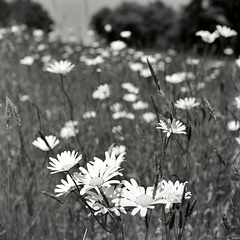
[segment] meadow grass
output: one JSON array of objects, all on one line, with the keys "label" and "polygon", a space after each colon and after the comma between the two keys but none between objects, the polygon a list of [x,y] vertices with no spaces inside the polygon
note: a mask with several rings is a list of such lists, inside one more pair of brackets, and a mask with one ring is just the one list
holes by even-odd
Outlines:
[{"label": "meadow grass", "polygon": [[[9,32],[0,42],[1,54],[0,76],[1,108],[1,139],[0,143],[1,155],[0,161],[1,171],[0,179],[1,192],[0,239],[38,239],[121,239],[124,238],[109,219],[106,223],[114,233],[109,233],[104,230],[77,196],[73,194],[57,198],[54,192],[55,187],[66,174],[52,175],[47,167],[50,158],[66,150],[70,151],[75,150],[84,155],[79,165],[83,166],[95,156],[104,159],[104,153],[114,142],[116,146],[122,145],[126,147],[125,160],[122,164],[124,179],[134,178],[142,186],[153,186],[156,178],[183,182],[188,181],[187,188],[192,193],[191,206],[186,202],[179,208],[175,205],[175,211],[165,214],[161,206],[157,206],[145,219],[138,215],[120,214],[126,239],[240,239],[239,170],[239,145],[235,138],[239,136],[239,130],[230,131],[227,125],[230,120],[239,121],[239,109],[235,103],[235,99],[239,94],[239,83],[240,71],[234,61],[228,57],[197,56],[192,53],[176,53],[166,52],[156,56],[157,52],[152,50],[136,55],[137,51],[125,49],[116,52],[104,47],[85,46],[75,43],[48,42],[45,38],[39,41],[24,33],[17,35]],[[49,56],[57,60],[66,59],[75,64],[75,68],[61,80],[59,75],[44,71],[42,56]],[[187,135],[172,134],[168,140],[166,134],[156,129],[159,119],[177,118],[187,126]],[[132,102],[124,101],[123,97],[128,91],[122,88],[121,83],[130,82],[139,89],[138,99],[148,103],[148,108],[134,111]],[[60,139],[60,144],[50,151],[44,152],[33,146],[32,142],[39,136],[39,131],[43,136],[54,135]],[[141,55],[144,60],[144,68],[149,69],[145,55],[151,55],[157,59],[149,65],[158,80],[151,76],[145,78],[138,72],[133,72],[129,67],[129,62],[141,62]],[[60,138],[60,132],[65,123],[70,120],[78,120],[78,136],[67,139]],[[200,105],[188,111],[175,108],[174,104],[179,98],[195,97]],[[134,120],[124,118],[114,119],[111,106],[117,102],[122,104],[122,109],[134,115]],[[101,85],[107,83],[110,87],[110,97],[102,100],[93,99],[92,93]],[[170,84],[164,78],[177,72],[192,72],[191,76],[187,77],[182,83]],[[78,61],[81,56],[92,60],[104,52],[108,52],[103,58],[105,62],[94,65],[87,64],[87,61]],[[35,60],[33,64],[28,66],[20,64],[19,60],[26,56],[33,56]],[[186,58],[199,58],[199,63],[193,66],[186,64]],[[96,118],[84,118],[83,114],[89,111],[96,111]],[[147,122],[142,114],[151,112],[151,119]],[[114,126],[122,126],[120,131],[112,131]],[[40,43],[45,45],[44,50],[38,51]],[[185,230],[181,233],[179,226],[184,223]],[[192,213],[187,216],[190,207]],[[164,145],[165,138],[169,144]],[[100,220],[105,220],[103,215]]]}]

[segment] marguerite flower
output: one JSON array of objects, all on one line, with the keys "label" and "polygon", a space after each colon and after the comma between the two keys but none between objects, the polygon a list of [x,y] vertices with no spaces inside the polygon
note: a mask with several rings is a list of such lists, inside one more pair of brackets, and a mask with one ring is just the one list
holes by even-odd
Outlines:
[{"label": "marguerite flower", "polygon": [[237,34],[237,32],[226,26],[217,25],[216,28],[219,34],[224,37],[226,38],[236,36]]},{"label": "marguerite flower", "polygon": [[78,151],[77,153],[74,149],[72,152],[68,151],[65,151],[60,154],[57,155],[57,159],[50,157],[50,161],[49,163],[51,166],[47,168],[50,169],[52,171],[51,174],[55,174],[56,173],[69,171],[72,167],[79,163],[79,162],[82,158],[82,154],[78,156]]},{"label": "marguerite flower", "polygon": [[208,43],[212,43],[219,37],[219,33],[218,31],[214,31],[213,33],[208,32],[210,31],[201,30],[195,33],[197,34],[194,35],[199,36],[200,36],[203,41]]},{"label": "marguerite flower", "polygon": [[175,105],[178,109],[179,108],[186,110],[189,110],[201,104],[198,102],[196,102],[196,98],[183,98],[185,99],[180,99],[176,101]]},{"label": "marguerite flower", "polygon": [[28,66],[32,65],[34,61],[34,57],[30,56],[28,56],[24,57],[24,58],[20,60],[20,64],[24,65],[28,65]]},{"label": "marguerite flower", "polygon": [[238,97],[235,97],[235,102],[234,102],[237,108],[240,109],[240,96],[236,96]]},{"label": "marguerite flower", "polygon": [[173,84],[177,84],[182,82],[186,80],[187,74],[184,72],[178,72],[180,73],[175,73],[171,75],[167,75],[165,79],[166,81]]},{"label": "marguerite flower", "polygon": [[233,120],[229,122],[228,122],[227,126],[229,131],[235,131],[239,130],[240,126],[240,122],[239,121],[235,121]]},{"label": "marguerite flower", "polygon": [[120,51],[127,47],[126,43],[122,42],[124,41],[116,40],[118,41],[114,41],[110,43],[110,48],[114,51]]},{"label": "marguerite flower", "polygon": [[132,83],[128,82],[124,82],[126,83],[122,83],[121,86],[123,88],[129,92],[131,93],[138,94],[139,92],[139,88],[135,87]]},{"label": "marguerite flower", "polygon": [[69,61],[67,60],[62,60],[58,62],[57,61],[53,63],[51,63],[47,66],[46,71],[57,74],[60,74],[65,75],[71,71],[71,70],[76,66]]},{"label": "marguerite flower", "polygon": [[183,123],[178,120],[174,119],[171,121],[170,119],[166,120],[168,121],[160,120],[159,126],[155,128],[160,129],[165,133],[167,133],[167,137],[170,137],[171,134],[186,134],[186,127]]},{"label": "marguerite flower", "polygon": [[83,187],[80,192],[81,196],[87,192],[92,189],[94,189],[98,192],[98,188],[107,187],[111,185],[112,184],[117,184],[120,182],[117,180],[110,180],[114,177],[118,176],[122,176],[122,173],[120,173],[120,165],[123,160],[123,154],[120,154],[116,159],[115,154],[110,156],[106,151],[106,159],[107,160],[103,161],[100,159],[95,157],[93,162],[87,163],[87,169],[86,169],[82,167],[79,168],[80,172],[81,173],[75,173],[74,176],[79,184],[84,186]]},{"label": "marguerite flower", "polygon": [[50,135],[49,136],[45,136],[44,139],[40,137],[39,137],[31,143],[34,145],[34,146],[44,151],[49,151],[58,145],[61,142],[55,137],[57,136]]},{"label": "marguerite flower", "polygon": [[125,187],[121,190],[121,196],[118,198],[113,199],[112,201],[116,206],[120,207],[133,207],[132,213],[130,214],[135,215],[140,211],[140,213],[141,217],[145,217],[148,209],[154,209],[153,205],[163,203],[165,202],[162,198],[161,194],[158,190],[154,199],[153,198],[153,187],[147,187],[146,189],[143,187],[138,185],[136,181],[134,179],[130,179],[130,182],[124,180],[123,183]]},{"label": "marguerite flower", "polygon": [[57,188],[54,190],[56,194],[57,198],[58,197],[62,195],[66,195],[72,191],[76,189],[76,186],[74,182],[68,173],[67,178],[67,180],[61,179],[61,184],[56,185]]},{"label": "marguerite flower", "polygon": [[[165,208],[165,212],[168,213],[174,203],[181,203],[183,198],[184,189],[185,185],[188,182],[182,183],[181,183],[178,181],[176,181],[173,185],[173,182],[169,180],[168,182],[164,180],[162,180],[159,184],[157,192],[159,191],[163,197],[163,201],[166,205]],[[190,199],[191,197],[191,192],[186,192],[184,198],[186,199]]]}]

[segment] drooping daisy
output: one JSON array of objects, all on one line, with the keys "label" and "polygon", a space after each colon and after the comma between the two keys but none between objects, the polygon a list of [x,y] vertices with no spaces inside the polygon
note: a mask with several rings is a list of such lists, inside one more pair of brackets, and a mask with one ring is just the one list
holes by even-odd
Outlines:
[{"label": "drooping daisy", "polygon": [[61,184],[56,185],[55,193],[57,193],[56,196],[58,197],[62,195],[66,195],[72,191],[76,189],[76,186],[73,180],[72,179],[68,173],[67,178],[67,180],[61,179]]},{"label": "drooping daisy", "polygon": [[201,104],[198,102],[196,102],[196,98],[183,98],[185,99],[180,99],[176,101],[175,105],[178,109],[179,108],[186,110],[189,110]]},{"label": "drooping daisy", "polygon": [[[169,180],[168,182],[164,180],[162,180],[159,184],[157,192],[160,192],[162,196],[163,200],[162,202],[163,202],[166,204],[165,209],[166,214],[170,210],[174,203],[181,203],[182,201],[184,190],[185,184],[188,182],[182,183],[181,183],[178,181],[176,181],[173,185],[173,182]],[[190,199],[191,197],[191,192],[186,192],[184,198],[186,199]]]},{"label": "drooping daisy", "polygon": [[208,32],[210,31],[201,30],[195,33],[196,36],[200,36],[203,41],[208,43],[212,43],[219,37],[219,33],[218,31],[214,31],[213,33]]},{"label": "drooping daisy", "polygon": [[130,179],[130,182],[129,182],[125,180],[121,183],[123,183],[125,187],[121,190],[121,196],[118,198],[113,199],[112,201],[116,206],[127,207],[133,207],[132,213],[130,214],[135,215],[140,211],[140,213],[141,217],[145,217],[148,209],[154,209],[153,205],[162,203],[166,202],[162,199],[160,192],[157,192],[155,197],[153,200],[153,187],[147,187],[146,189],[143,187],[138,185],[136,181],[134,179]]},{"label": "drooping daisy", "polygon": [[120,173],[120,164],[123,160],[123,154],[121,157],[121,155],[116,159],[117,158],[114,159],[110,157],[104,161],[98,158],[94,158],[94,161],[87,163],[87,169],[86,169],[82,167],[79,168],[80,172],[81,173],[75,173],[74,176],[79,184],[84,186],[83,187],[80,192],[81,195],[85,194],[88,190],[94,189],[98,192],[98,188],[106,187],[111,185],[112,184],[119,184],[119,180],[110,180],[113,178],[117,176],[122,176],[122,173]]},{"label": "drooping daisy", "polygon": [[57,61],[53,63],[51,63],[47,66],[46,71],[57,74],[60,74],[65,75],[71,71],[71,70],[76,66],[69,61],[67,60],[62,60],[58,62]]},{"label": "drooping daisy", "polygon": [[171,121],[170,119],[166,120],[168,121],[160,120],[159,126],[155,128],[160,129],[165,133],[167,133],[167,137],[170,137],[171,134],[186,134],[186,127],[183,123],[178,120],[174,119]]},{"label": "drooping daisy", "polygon": [[115,187],[115,186],[106,187],[102,187],[102,192],[105,196],[108,201],[109,202],[106,202],[102,195],[96,192],[90,191],[88,191],[88,196],[87,194],[86,199],[88,199],[88,203],[95,211],[94,215],[95,214],[96,215],[100,213],[105,214],[108,212],[113,212],[118,216],[120,216],[120,212],[124,212],[122,213],[126,214],[124,207],[120,207],[116,206],[112,203],[112,200],[120,196],[121,192],[122,189],[120,184]]},{"label": "drooping daisy", "polygon": [[55,148],[60,142],[56,137],[57,136],[50,135],[49,136],[45,136],[44,139],[40,137],[39,137],[31,143],[34,145],[34,146],[44,151],[50,151],[50,150]]},{"label": "drooping daisy", "polygon": [[78,156],[78,151],[77,153],[74,149],[72,152],[68,151],[65,151],[60,154],[57,155],[57,159],[50,157],[50,161],[49,163],[51,166],[47,168],[50,169],[52,171],[51,174],[68,171],[74,166],[79,163],[79,162],[82,158],[82,154]]}]

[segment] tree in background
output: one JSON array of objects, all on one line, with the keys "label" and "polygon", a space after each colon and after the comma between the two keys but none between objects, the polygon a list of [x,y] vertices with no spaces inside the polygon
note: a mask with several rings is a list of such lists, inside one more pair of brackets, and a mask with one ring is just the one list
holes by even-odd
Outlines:
[{"label": "tree in background", "polygon": [[[165,47],[169,41],[171,35],[170,33],[173,26],[176,20],[175,12],[170,8],[166,7],[164,4],[158,1],[147,6],[143,6],[135,3],[124,3],[118,7],[114,10],[110,10],[106,8],[100,11],[93,16],[91,23],[93,27],[99,35],[105,39],[109,42],[121,39],[120,34],[123,31],[131,31],[132,34],[130,38],[124,40],[131,46],[144,47],[151,47],[149,48],[158,47]],[[111,31],[106,31],[105,26],[107,25],[111,25]]]},{"label": "tree in background", "polygon": [[24,24],[30,29],[41,29],[46,32],[50,31],[53,24],[53,21],[48,14],[42,7],[40,4],[33,2],[29,0],[15,0],[14,2],[10,3],[5,2],[4,0],[0,0],[0,25],[6,26],[12,24]]},{"label": "tree in background", "polygon": [[0,0],[0,26],[1,26],[5,27],[7,24],[9,20],[10,14],[10,9],[9,5],[6,1],[2,0]]}]

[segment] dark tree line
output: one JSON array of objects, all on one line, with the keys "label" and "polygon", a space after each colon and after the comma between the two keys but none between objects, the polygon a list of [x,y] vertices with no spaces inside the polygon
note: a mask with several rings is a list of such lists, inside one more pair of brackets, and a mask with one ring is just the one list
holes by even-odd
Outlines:
[{"label": "dark tree line", "polygon": [[50,32],[53,21],[48,14],[42,7],[41,5],[35,2],[33,2],[29,0],[16,0],[10,3],[8,3],[4,0],[0,0],[0,24],[2,27],[6,27],[8,25],[20,24],[24,24],[30,29],[41,29],[46,32]]}]

